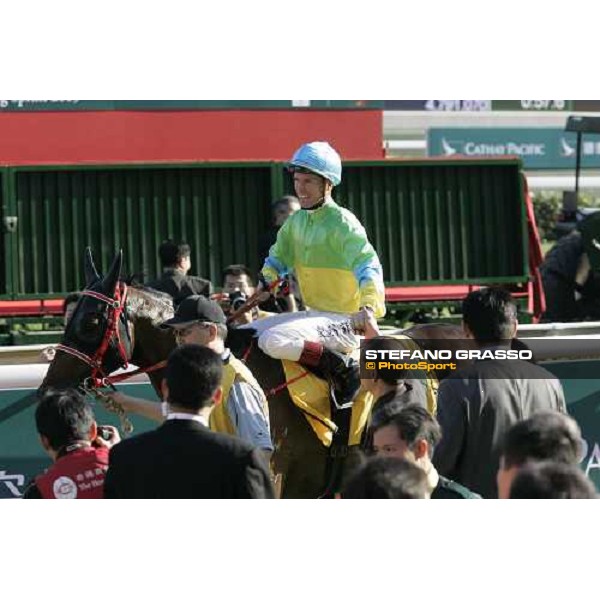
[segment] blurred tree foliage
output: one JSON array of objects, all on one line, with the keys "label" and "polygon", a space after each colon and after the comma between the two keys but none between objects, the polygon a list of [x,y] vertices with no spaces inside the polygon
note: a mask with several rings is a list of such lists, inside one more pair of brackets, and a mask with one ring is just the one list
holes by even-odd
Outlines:
[{"label": "blurred tree foliage", "polygon": [[[543,242],[553,241],[557,239],[554,229],[562,209],[562,193],[555,191],[540,191],[533,193],[533,204],[536,221],[541,238]],[[600,198],[588,193],[580,193],[578,207],[600,207]]]}]

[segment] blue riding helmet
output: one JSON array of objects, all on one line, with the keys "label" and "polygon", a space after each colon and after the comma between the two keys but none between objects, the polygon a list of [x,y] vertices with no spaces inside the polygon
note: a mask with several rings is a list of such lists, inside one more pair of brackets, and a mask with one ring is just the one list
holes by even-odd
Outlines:
[{"label": "blue riding helmet", "polygon": [[340,156],[327,142],[318,141],[305,144],[296,151],[288,164],[288,168],[293,172],[295,168],[304,169],[317,174],[329,180],[335,186],[340,184],[342,168]]}]

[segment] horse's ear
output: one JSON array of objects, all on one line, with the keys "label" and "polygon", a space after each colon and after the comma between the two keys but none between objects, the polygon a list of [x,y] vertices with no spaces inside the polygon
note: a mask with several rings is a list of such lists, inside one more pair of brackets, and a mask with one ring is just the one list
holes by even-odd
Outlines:
[{"label": "horse's ear", "polygon": [[103,283],[103,287],[106,295],[113,296],[115,289],[120,277],[123,258],[123,254],[122,250],[119,250],[107,274],[104,279]]},{"label": "horse's ear", "polygon": [[84,263],[85,273],[86,286],[88,288],[96,282],[101,279],[101,278],[94,264],[91,249],[90,247],[87,247],[85,251]]}]

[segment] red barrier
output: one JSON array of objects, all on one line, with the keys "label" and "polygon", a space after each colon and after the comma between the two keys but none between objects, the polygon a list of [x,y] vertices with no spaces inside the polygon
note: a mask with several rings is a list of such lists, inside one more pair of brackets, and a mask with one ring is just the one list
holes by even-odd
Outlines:
[{"label": "red barrier", "polygon": [[54,299],[50,300],[32,300],[10,301],[0,301],[0,317],[12,317],[35,316],[53,315],[58,316],[62,315],[63,303],[63,299]]},{"label": "red barrier", "polygon": [[378,110],[296,110],[256,111],[166,111],[46,112],[0,113],[0,165],[31,164],[114,163],[121,162],[287,160],[300,144],[314,140],[327,140],[338,150],[344,160],[378,160],[384,157],[382,146],[382,111]]},{"label": "red barrier", "polygon": [[[469,292],[476,290],[481,289],[481,286],[471,285],[443,285],[439,286],[423,286],[415,287],[411,286],[404,287],[386,288],[385,296],[388,303],[393,303],[457,301],[462,301]],[[528,290],[511,292],[514,298],[523,298],[528,297]]]}]

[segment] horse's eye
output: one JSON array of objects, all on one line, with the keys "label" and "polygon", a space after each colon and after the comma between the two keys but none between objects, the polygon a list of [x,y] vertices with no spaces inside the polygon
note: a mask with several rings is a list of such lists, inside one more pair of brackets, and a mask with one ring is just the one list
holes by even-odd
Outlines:
[{"label": "horse's eye", "polygon": [[83,329],[86,331],[92,331],[96,329],[99,325],[99,319],[96,317],[85,320],[83,323]]},{"label": "horse's eye", "polygon": [[90,338],[94,338],[98,336],[101,332],[102,324],[102,315],[95,313],[97,314],[91,314],[87,316],[81,320],[79,329],[80,333],[83,337]]}]

